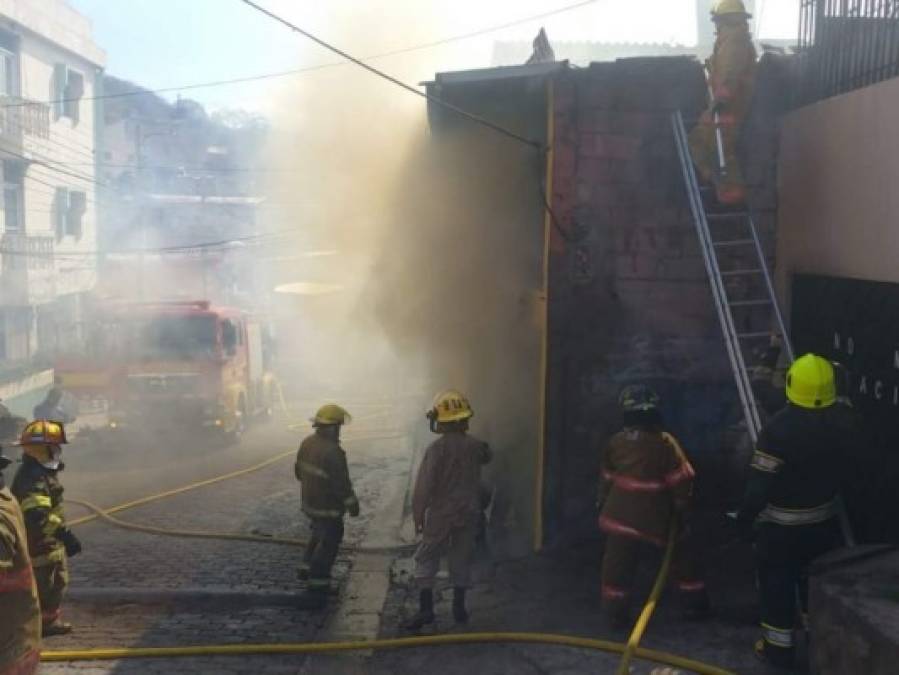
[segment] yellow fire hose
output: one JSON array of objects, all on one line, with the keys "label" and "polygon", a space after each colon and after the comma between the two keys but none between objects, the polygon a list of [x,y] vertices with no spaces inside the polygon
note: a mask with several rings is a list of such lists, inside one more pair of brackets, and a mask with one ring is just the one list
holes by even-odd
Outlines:
[{"label": "yellow fire hose", "polygon": [[[148,534],[183,538],[210,539],[276,544],[303,547],[307,545],[308,541],[304,539],[252,534],[198,530],[172,529],[134,523],[122,520],[110,514],[110,510],[106,510],[90,502],[79,499],[68,499],[67,502],[76,504],[93,512],[93,517],[101,519],[119,528]],[[391,547],[340,547],[343,552],[367,553],[372,554],[396,553],[415,548],[412,544],[403,544]],[[79,522],[86,522],[83,518]]]},{"label": "yellow fire hose", "polygon": [[[94,660],[116,660],[130,658],[155,658],[201,656],[251,655],[301,655],[366,650],[380,650],[436,646],[509,643],[555,645],[621,654],[626,650],[626,645],[609,641],[553,634],[504,632],[490,632],[373,640],[362,640],[342,642],[229,645],[210,645],[175,647],[104,648],[99,649],[44,651],[41,656],[43,662]],[[634,654],[641,659],[685,669],[703,675],[737,675],[731,671],[666,652],[638,647]]]},{"label": "yellow fire hose", "polygon": [[[228,655],[284,655],[409,648],[430,646],[496,643],[519,643],[556,645],[622,654],[618,675],[629,674],[629,664],[633,657],[690,670],[701,675],[736,675],[730,671],[666,652],[639,647],[640,640],[647,627],[667,578],[675,544],[676,527],[672,525],[663,561],[651,593],[626,644],[586,638],[552,634],[504,632],[476,633],[333,643],[303,643],[240,645],[209,645],[174,647],[103,648],[79,650],[43,651],[41,658],[46,662]],[[221,539],[303,546],[307,542],[298,539],[247,534],[168,529],[131,523],[115,518],[112,514],[254,472],[294,454],[292,450],[275,456],[256,465],[105,509],[85,501],[74,499],[68,500],[90,510],[93,514],[71,521],[70,526],[83,524],[100,518],[119,527],[157,535],[212,539]],[[385,552],[389,549],[361,549],[367,551]]]},{"label": "yellow fire hose", "polygon": [[617,675],[628,675],[630,662],[633,656],[638,653],[639,643],[647,627],[667,580],[674,549],[677,532],[677,523],[673,520],[670,526],[668,539],[663,559],[648,600],[644,606],[633,628],[622,656]]}]

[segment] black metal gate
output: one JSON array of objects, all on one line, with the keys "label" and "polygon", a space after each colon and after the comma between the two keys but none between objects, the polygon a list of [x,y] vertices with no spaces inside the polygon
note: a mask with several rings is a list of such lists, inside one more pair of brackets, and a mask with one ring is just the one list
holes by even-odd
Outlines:
[{"label": "black metal gate", "polygon": [[807,104],[899,76],[899,0],[801,0],[799,45],[801,70],[800,104]]}]

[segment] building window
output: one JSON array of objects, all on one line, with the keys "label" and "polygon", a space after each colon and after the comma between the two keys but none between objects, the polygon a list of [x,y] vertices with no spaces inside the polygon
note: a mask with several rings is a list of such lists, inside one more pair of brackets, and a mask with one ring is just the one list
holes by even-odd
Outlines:
[{"label": "building window", "polygon": [[55,64],[54,69],[51,97],[53,104],[54,116],[57,120],[63,117],[67,117],[77,124],[80,118],[80,105],[84,92],[84,79],[82,74],[69,68],[64,64]]},{"label": "building window", "polygon": [[17,95],[17,76],[16,59],[15,54],[4,49],[0,48],[0,95],[7,97],[13,97]]},{"label": "building window", "polygon": [[67,236],[71,236],[77,239],[81,237],[83,229],[83,220],[86,210],[86,192],[71,190],[67,188],[57,188],[55,198],[55,214],[57,239],[61,239]]},{"label": "building window", "polygon": [[4,230],[8,233],[19,233],[23,230],[22,215],[22,185],[13,183],[4,183],[3,190]]}]

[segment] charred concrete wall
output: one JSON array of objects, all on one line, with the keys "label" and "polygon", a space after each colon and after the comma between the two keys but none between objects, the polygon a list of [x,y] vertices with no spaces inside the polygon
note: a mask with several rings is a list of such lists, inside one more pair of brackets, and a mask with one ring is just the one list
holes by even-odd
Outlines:
[{"label": "charred concrete wall", "polygon": [[646,58],[599,64],[558,76],[555,89],[555,154],[552,203],[557,221],[551,239],[549,372],[544,515],[549,545],[594,532],[594,504],[600,449],[620,424],[616,401],[621,387],[632,382],[648,382],[659,390],[670,429],[682,439],[706,480],[699,488],[710,496],[727,460],[722,431],[740,415],[689,206],[672,132],[670,114],[679,108],[687,119],[696,119],[705,102],[705,83],[700,65],[692,58]]}]

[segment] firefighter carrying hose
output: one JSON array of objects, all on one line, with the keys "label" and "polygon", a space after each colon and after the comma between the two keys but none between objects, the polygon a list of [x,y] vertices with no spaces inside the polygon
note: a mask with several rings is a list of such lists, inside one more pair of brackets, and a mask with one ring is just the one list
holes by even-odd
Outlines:
[{"label": "firefighter carrying hose", "polygon": [[61,461],[62,445],[67,443],[64,427],[61,423],[45,420],[36,420],[26,425],[19,443],[23,450],[22,464],[14,477],[12,492],[19,501],[26,525],[31,562],[39,596],[43,637],[71,633],[72,625],[60,620],[62,601],[69,581],[67,559],[80,553],[82,549],[80,541],[66,526],[63,504],[63,487],[57,474],[65,468]]},{"label": "firefighter carrying hose", "polygon": [[38,595],[28,551],[28,541],[24,519],[19,504],[5,484],[3,471],[11,464],[0,446],[0,619],[0,675],[30,675],[36,672],[39,664],[41,629]]},{"label": "firefighter carrying hose", "polygon": [[447,557],[450,577],[454,590],[452,609],[456,623],[467,623],[469,616],[466,606],[466,590],[470,586],[471,566],[482,508],[481,467],[491,461],[492,455],[488,444],[468,434],[469,421],[474,413],[466,397],[454,389],[438,394],[427,414],[431,431],[441,436],[426,449],[413,490],[412,507],[416,532],[423,536],[415,556],[415,576],[419,591],[419,610],[406,624],[406,629],[415,631],[434,622],[434,585],[442,557]]},{"label": "firefighter carrying hose", "polygon": [[672,565],[672,577],[680,593],[683,610],[686,618],[701,619],[709,612],[709,601],[705,582],[697,567],[687,520],[695,472],[677,440],[664,431],[658,394],[647,386],[633,384],[620,393],[619,402],[623,415],[624,429],[612,437],[602,457],[598,502],[600,506],[599,526],[607,535],[602,565],[602,602],[604,611],[613,627],[623,627],[629,624],[631,592],[639,561],[648,546],[664,549],[673,518],[680,527]]},{"label": "firefighter carrying hose", "polygon": [[344,514],[348,513],[353,517],[359,516],[360,508],[349,474],[345,452],[340,445],[340,432],[343,425],[351,421],[351,415],[339,405],[329,404],[320,407],[312,421],[314,433],[304,439],[299,449],[295,465],[295,475],[302,485],[302,510],[311,519],[311,536],[298,572],[299,579],[307,581],[307,589],[299,598],[300,608],[319,609],[326,605],[331,589],[331,572],[344,536]]},{"label": "firefighter carrying hose", "polygon": [[[690,148],[693,159],[703,179],[715,184],[718,201],[724,205],[739,205],[746,201],[746,187],[736,150],[740,132],[750,108],[756,73],[756,53],[748,23],[750,16],[741,0],[720,0],[713,10],[711,18],[716,25],[717,35],[713,53],[707,63],[712,98],[709,109],[704,113],[690,135]],[[721,133],[725,167],[721,170],[718,151],[716,117]]]},{"label": "firefighter carrying hose", "polygon": [[797,590],[802,611],[806,612],[808,599],[807,570],[812,560],[839,545],[838,494],[841,476],[849,465],[849,453],[853,440],[837,409],[833,366],[825,359],[808,353],[796,361],[788,371],[786,382],[788,405],[762,429],[751,463],[745,495],[737,517],[737,526],[748,539],[755,535],[761,615],[762,638],[755,645],[756,654],[773,666],[792,668],[795,653],[794,636]]}]

